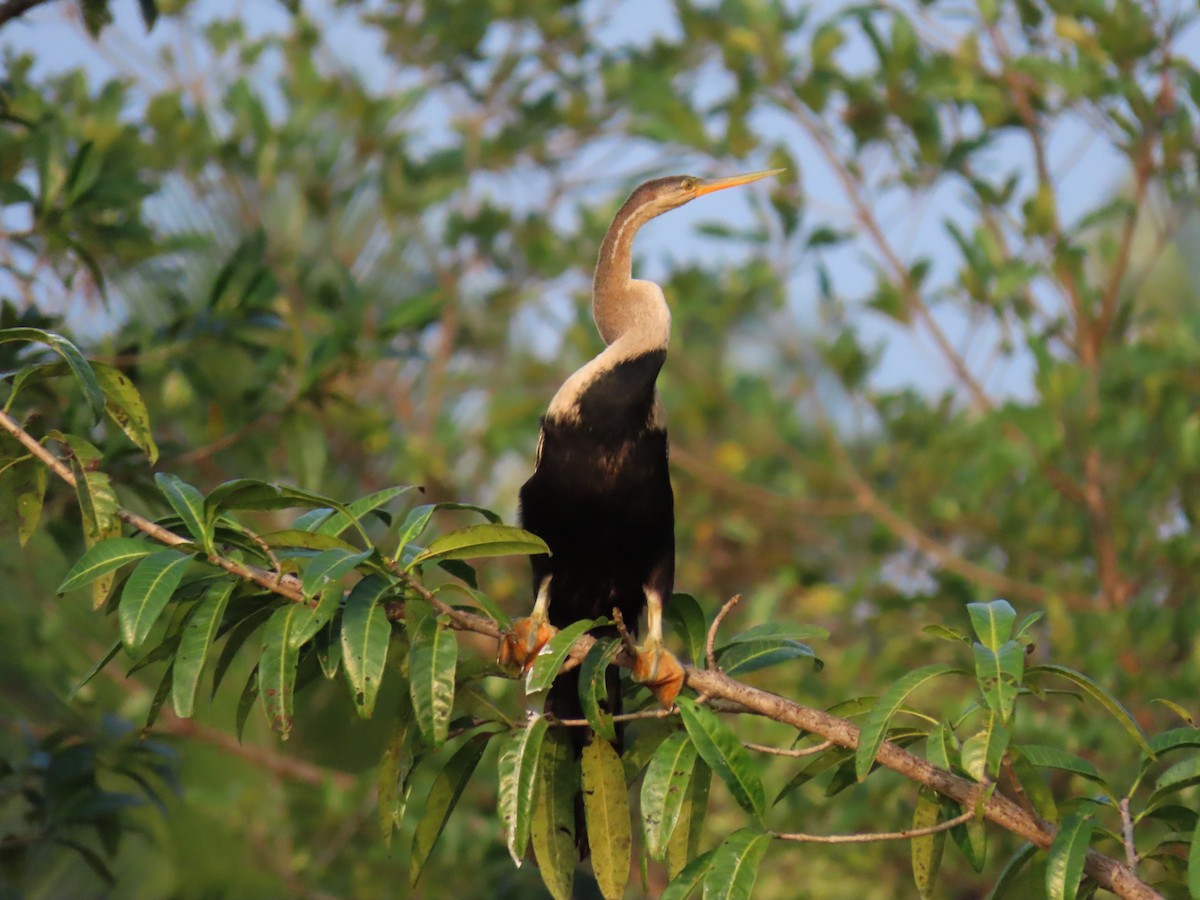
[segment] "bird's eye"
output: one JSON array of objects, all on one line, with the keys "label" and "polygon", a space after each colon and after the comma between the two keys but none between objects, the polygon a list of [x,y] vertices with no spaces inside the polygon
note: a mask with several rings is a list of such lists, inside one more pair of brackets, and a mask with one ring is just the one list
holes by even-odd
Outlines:
[{"label": "bird's eye", "polygon": [[697,179],[692,177],[685,177],[680,184],[681,190],[688,191],[694,189],[697,183]]}]

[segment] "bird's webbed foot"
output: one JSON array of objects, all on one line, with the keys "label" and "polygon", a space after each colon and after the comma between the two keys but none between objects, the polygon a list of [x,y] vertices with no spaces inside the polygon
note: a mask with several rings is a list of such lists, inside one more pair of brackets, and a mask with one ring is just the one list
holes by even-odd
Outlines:
[{"label": "bird's webbed foot", "polygon": [[498,653],[498,664],[507,669],[519,668],[523,672],[527,672],[546,643],[556,634],[558,629],[551,625],[547,619],[550,580],[547,576],[540,587],[533,611],[530,616],[515,620],[510,628],[501,635]]},{"label": "bird's webbed foot", "polygon": [[648,687],[664,708],[668,709],[672,706],[684,683],[684,671],[676,656],[652,636],[640,647],[636,648],[635,660],[632,672],[633,680]]}]

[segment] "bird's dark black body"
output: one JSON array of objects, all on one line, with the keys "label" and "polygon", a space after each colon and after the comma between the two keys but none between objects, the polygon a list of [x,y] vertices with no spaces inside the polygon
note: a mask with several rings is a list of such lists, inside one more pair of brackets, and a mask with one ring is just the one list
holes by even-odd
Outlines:
[{"label": "bird's dark black body", "polygon": [[[611,617],[613,607],[619,608],[631,630],[636,630],[648,588],[665,600],[670,598],[674,574],[673,496],[668,473],[667,431],[654,423],[654,382],[667,354],[663,349],[621,361],[588,384],[578,396],[577,416],[547,417],[543,420],[540,452],[534,473],[521,490],[521,525],[544,539],[553,554],[532,557],[534,593],[549,575],[549,620],[559,629],[584,618]],[[547,707],[559,717],[576,718],[582,715],[577,696],[577,679],[563,676],[554,685]],[[617,713],[619,700],[610,689],[610,708]]]}]

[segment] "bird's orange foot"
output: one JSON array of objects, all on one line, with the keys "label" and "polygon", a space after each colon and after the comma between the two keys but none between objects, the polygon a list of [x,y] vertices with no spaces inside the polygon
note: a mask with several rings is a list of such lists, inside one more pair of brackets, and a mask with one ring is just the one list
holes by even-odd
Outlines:
[{"label": "bird's orange foot", "polygon": [[649,644],[637,649],[632,674],[633,680],[647,686],[665,709],[670,709],[684,684],[684,670],[675,655],[658,644]]},{"label": "bird's orange foot", "polygon": [[504,668],[518,668],[525,673],[529,670],[544,645],[557,633],[557,629],[542,618],[531,616],[513,621],[512,628],[501,635],[497,662]]}]

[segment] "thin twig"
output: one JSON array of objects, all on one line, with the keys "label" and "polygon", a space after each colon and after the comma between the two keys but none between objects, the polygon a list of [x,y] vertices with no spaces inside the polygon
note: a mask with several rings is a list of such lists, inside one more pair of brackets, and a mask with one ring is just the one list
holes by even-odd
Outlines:
[{"label": "thin twig", "polygon": [[975,816],[975,810],[969,810],[954,818],[928,827],[902,831],[859,834],[819,835],[800,833],[791,833],[769,832],[776,839],[808,843],[837,844],[866,843],[888,841],[905,840],[939,833],[966,823]]},{"label": "thin twig", "polygon": [[[631,713],[619,714],[611,716],[611,722],[624,722],[653,719],[662,719],[678,715],[678,708],[673,706],[669,709],[651,708]],[[545,715],[548,724],[566,727],[588,727],[591,723],[586,719],[562,719],[549,715]]]},{"label": "thin twig", "polygon": [[1119,807],[1122,824],[1122,833],[1127,865],[1132,873],[1136,876],[1138,865],[1138,857],[1134,837],[1134,824],[1131,812],[1129,797],[1124,797],[1120,802]]},{"label": "thin twig", "polygon": [[749,742],[742,741],[743,746],[753,751],[779,756],[794,758],[800,758],[818,754],[835,746],[833,740],[827,740],[811,747],[790,749],[786,748],[780,748]]},{"label": "thin twig", "polygon": [[708,631],[706,639],[706,656],[708,669],[716,670],[717,666],[714,647],[718,630],[725,617],[741,600],[741,594],[735,594],[724,604],[715,617]]}]

